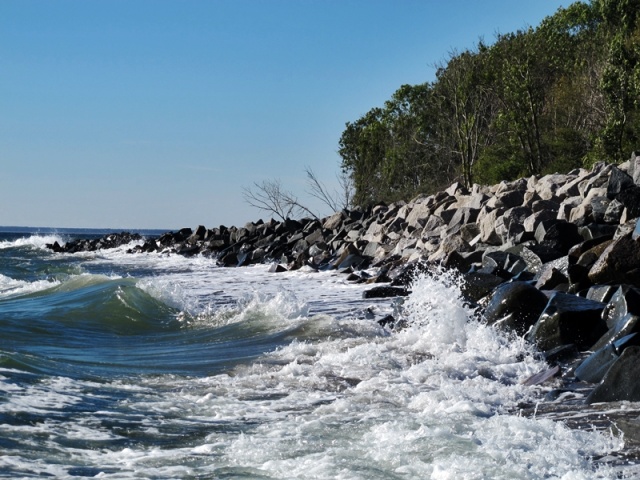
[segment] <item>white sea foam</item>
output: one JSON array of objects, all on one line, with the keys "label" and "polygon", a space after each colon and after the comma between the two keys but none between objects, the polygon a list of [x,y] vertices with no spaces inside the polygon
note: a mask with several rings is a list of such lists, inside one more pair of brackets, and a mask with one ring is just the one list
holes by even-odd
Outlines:
[{"label": "white sea foam", "polygon": [[43,250],[47,248],[46,245],[55,243],[56,241],[60,244],[66,243],[66,241],[62,236],[54,234],[50,234],[46,235],[32,235],[28,237],[23,237],[13,240],[0,241],[0,249],[14,248],[19,247],[31,247]]},{"label": "white sea foam", "polygon": [[[540,388],[523,386],[521,381],[544,367],[529,345],[483,324],[463,301],[455,279],[424,276],[417,280],[402,307],[408,327],[392,333],[360,314],[371,307],[377,313],[390,311],[389,301],[365,301],[358,297],[367,286],[348,284],[341,275],[305,271],[271,275],[265,266],[220,270],[211,260],[153,255],[130,256],[113,252],[90,259],[95,265],[115,262],[152,272],[137,284],[157,298],[185,312],[201,327],[253,323],[276,331],[287,330],[296,338],[289,344],[221,374],[200,378],[165,375],[114,380],[100,385],[78,380],[50,381],[22,390],[2,389],[7,398],[1,410],[51,415],[51,420],[26,427],[29,432],[16,432],[17,427],[0,424],[0,434],[7,439],[18,433],[32,443],[49,434],[53,457],[59,448],[65,452],[52,467],[50,459],[0,457],[0,469],[17,468],[73,479],[67,472],[74,464],[96,467],[90,473],[100,478],[184,478],[189,477],[390,479],[395,478],[470,479],[555,478],[566,480],[615,477],[612,467],[595,468],[590,458],[621,448],[620,438],[591,431],[576,431],[547,419],[524,418],[517,414],[519,402],[536,400]],[[64,450],[59,445],[64,437],[86,436],[92,447]],[[135,431],[134,439],[150,438],[118,446],[118,434]],[[104,403],[99,409],[82,411],[82,404],[99,399]],[[73,406],[79,412],[59,419],[55,414]]]},{"label": "white sea foam", "polygon": [[17,280],[7,276],[0,274],[0,299],[28,294],[48,289],[60,284],[60,282],[56,280],[37,280],[33,281]]}]

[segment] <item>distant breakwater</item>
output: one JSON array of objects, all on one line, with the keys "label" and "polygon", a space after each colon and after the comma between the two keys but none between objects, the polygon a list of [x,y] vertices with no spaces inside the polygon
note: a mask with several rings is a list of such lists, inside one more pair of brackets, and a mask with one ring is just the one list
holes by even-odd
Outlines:
[{"label": "distant breakwater", "polygon": [[[271,263],[273,272],[292,270],[307,266],[320,270],[335,269],[345,273],[350,281],[377,284],[365,296],[399,296],[408,294],[414,274],[439,268],[456,269],[463,282],[463,292],[468,301],[481,308],[485,321],[535,342],[552,367],[528,381],[533,384],[560,377],[563,387],[555,392],[555,396],[587,386],[586,404],[640,400],[640,155],[633,154],[631,160],[619,165],[596,164],[591,170],[580,169],[564,174],[534,176],[491,186],[474,185],[470,190],[457,183],[438,193],[388,205],[339,212],[321,219],[251,222],[242,227],[188,228],[147,239],[127,233],[112,234],[99,239],[48,245],[53,251],[70,253],[116,247],[140,240],[130,253],[157,252],[215,257],[221,266],[238,267],[258,263]],[[627,419],[623,428],[628,438],[640,439],[640,421]],[[394,318],[378,320],[388,328],[401,328]]]}]

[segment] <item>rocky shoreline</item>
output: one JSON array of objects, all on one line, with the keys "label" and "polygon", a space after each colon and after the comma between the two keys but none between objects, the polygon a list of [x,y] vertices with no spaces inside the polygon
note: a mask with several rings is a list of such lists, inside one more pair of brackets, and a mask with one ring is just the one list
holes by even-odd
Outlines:
[{"label": "rocky shoreline", "polygon": [[[319,270],[335,269],[346,274],[351,281],[378,284],[365,294],[372,297],[407,295],[414,273],[441,266],[459,271],[466,300],[480,307],[487,322],[520,335],[536,344],[550,365],[550,369],[527,381],[533,385],[552,380],[563,386],[547,394],[549,403],[561,400],[577,409],[589,404],[597,412],[597,405],[640,401],[640,155],[633,154],[631,160],[619,165],[596,164],[591,170],[580,169],[573,172],[521,179],[492,186],[474,185],[470,191],[457,183],[436,194],[372,208],[338,212],[325,218],[248,223],[245,227],[189,228],[152,238],[129,251],[133,253],[158,252],[215,257],[221,265],[229,267],[271,262],[273,273],[309,266]],[[109,235],[99,239],[48,245],[56,252],[74,252],[116,247],[142,238],[127,233]],[[608,422],[625,433],[628,442],[640,442],[640,411],[629,409],[623,421]],[[378,319],[387,328],[399,328],[393,318]]]}]

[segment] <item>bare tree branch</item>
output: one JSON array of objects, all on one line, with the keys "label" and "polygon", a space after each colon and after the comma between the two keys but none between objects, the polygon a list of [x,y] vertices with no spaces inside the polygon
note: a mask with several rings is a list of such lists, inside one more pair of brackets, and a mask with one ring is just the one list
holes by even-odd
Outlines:
[{"label": "bare tree branch", "polygon": [[[265,180],[260,183],[254,182],[252,187],[243,187],[243,196],[246,202],[251,206],[273,214],[283,220],[299,214],[307,214],[317,219],[318,217],[313,211],[299,201],[297,197],[282,187],[280,180]],[[329,193],[326,187],[308,166],[305,170],[307,176],[308,188],[307,193],[320,200],[334,212],[351,207],[355,190],[350,176],[344,171],[338,178],[341,192],[336,191]]]},{"label": "bare tree branch", "polygon": [[306,167],[305,172],[307,176],[307,180],[309,187],[308,193],[328,206],[333,213],[341,210],[350,208],[352,202],[354,190],[351,179],[344,171],[338,178],[339,183],[341,188],[341,192],[335,191],[331,194],[324,184],[318,178],[310,167]]},{"label": "bare tree branch", "polygon": [[290,193],[283,190],[279,180],[266,180],[260,183],[254,182],[253,187],[247,187],[243,188],[243,196],[245,200],[249,205],[264,211],[274,214],[283,220],[291,217],[294,212],[298,207],[297,202],[297,198]]}]

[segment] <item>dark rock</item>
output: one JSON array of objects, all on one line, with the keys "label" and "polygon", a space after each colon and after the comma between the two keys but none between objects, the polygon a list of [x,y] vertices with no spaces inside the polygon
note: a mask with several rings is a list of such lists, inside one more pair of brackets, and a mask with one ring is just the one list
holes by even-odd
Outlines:
[{"label": "dark rock", "polygon": [[536,240],[541,244],[558,251],[564,255],[568,253],[569,249],[575,245],[582,242],[584,239],[580,234],[576,225],[565,221],[558,221],[550,224],[547,222],[540,223],[535,233]]},{"label": "dark rock", "polygon": [[640,290],[637,289],[628,285],[621,285],[615,292],[607,304],[603,312],[603,316],[609,328],[611,328],[618,323],[620,319],[628,314],[632,314],[640,316]]},{"label": "dark rock", "polygon": [[538,345],[541,350],[547,350],[564,344],[573,343],[581,350],[585,350],[595,343],[607,330],[606,323],[602,320],[601,315],[605,307],[603,303],[593,301],[571,294],[556,292],[552,296],[540,317],[527,336],[528,340]]},{"label": "dark rock", "polygon": [[207,232],[207,228],[202,225],[199,225],[196,230],[196,231],[191,234],[186,240],[188,243],[193,244],[197,243],[199,241],[203,241]]},{"label": "dark rock", "polygon": [[342,269],[350,267],[365,268],[365,266],[368,262],[366,258],[358,254],[350,254],[340,262],[337,266],[338,269]]},{"label": "dark rock", "polygon": [[615,166],[611,166],[609,181],[607,187],[607,196],[609,199],[613,199],[624,190],[634,186],[634,181],[632,177]]},{"label": "dark rock", "polygon": [[508,209],[521,206],[524,200],[524,190],[514,190],[512,191],[508,191],[497,195],[498,204]]},{"label": "dark rock", "polygon": [[276,263],[273,263],[269,269],[270,274],[271,273],[280,273],[288,271],[287,268],[280,264]]},{"label": "dark rock", "polygon": [[546,263],[556,260],[562,257],[567,254],[556,249],[544,244],[534,244],[529,246],[528,244],[527,249],[540,259],[541,262]]},{"label": "dark rock", "polygon": [[46,244],[46,247],[52,250],[56,253],[60,253],[64,252],[64,250],[60,245],[58,241],[56,241],[52,244]]},{"label": "dark rock", "polygon": [[502,328],[514,330],[518,335],[523,335],[535,324],[548,302],[548,297],[527,282],[510,282],[498,286],[493,293],[490,300],[485,309],[484,315],[488,324],[497,324]]},{"label": "dark rock", "polygon": [[411,292],[405,288],[400,287],[386,286],[378,286],[363,292],[363,299],[376,298],[385,298],[401,296],[406,296]]},{"label": "dark rock", "polygon": [[559,346],[543,352],[543,356],[546,361],[550,363],[567,361],[575,357],[579,353],[575,345],[576,344],[568,344]]},{"label": "dark rock", "polygon": [[614,423],[618,430],[622,432],[625,443],[625,446],[630,446],[630,444],[636,444],[640,443],[640,417],[635,418],[620,418],[616,419]]},{"label": "dark rock", "polygon": [[608,344],[618,341],[620,339],[625,337],[630,334],[640,332],[640,316],[629,313],[618,320],[616,324],[607,331],[591,348],[591,350],[597,350],[602,348]]},{"label": "dark rock", "polygon": [[477,301],[486,296],[494,290],[494,288],[503,283],[504,279],[495,275],[481,272],[472,272],[463,275],[463,284],[461,288],[463,294],[468,300]]},{"label": "dark rock", "polygon": [[626,208],[627,212],[627,218],[635,218],[640,216],[640,186],[635,185],[622,191],[617,195],[616,200],[620,202]]},{"label": "dark rock", "polygon": [[569,280],[566,275],[556,268],[552,267],[544,270],[537,279],[535,287],[542,290],[551,290],[557,287],[562,284],[568,284]]},{"label": "dark rock", "polygon": [[453,251],[447,255],[447,256],[441,263],[444,268],[449,269],[455,269],[462,273],[468,272],[471,266],[471,262],[470,262],[457,251]]},{"label": "dark rock", "polygon": [[[613,235],[608,236],[602,236],[584,241],[574,246],[569,250],[568,255],[568,260],[569,264],[574,264],[578,263],[578,259],[586,252],[608,241],[613,239]],[[605,247],[604,246],[601,252],[597,253],[597,257],[599,257]]]},{"label": "dark rock", "polygon": [[601,383],[597,386],[593,390],[586,400],[586,404],[617,401],[640,401],[640,347],[636,346],[632,346],[624,350],[620,356],[611,366],[606,373]]},{"label": "dark rock", "polygon": [[609,204],[604,214],[603,221],[609,224],[618,224],[622,216],[624,210],[624,206],[619,200],[613,199]]},{"label": "dark rock", "polygon": [[557,213],[559,209],[560,204],[558,202],[551,200],[537,200],[532,203],[531,208],[534,213],[544,211]]},{"label": "dark rock", "polygon": [[542,268],[544,263],[538,255],[537,255],[527,246],[521,244],[510,248],[506,250],[508,252],[518,256],[522,260],[525,262],[527,271],[533,274],[537,274]]},{"label": "dark rock", "polygon": [[422,262],[414,261],[400,266],[392,271],[389,272],[389,276],[392,280],[390,286],[410,287],[418,276],[429,271],[429,266]]},{"label": "dark rock", "polygon": [[618,358],[619,356],[613,344],[609,342],[609,344],[597,350],[584,360],[576,369],[574,373],[575,377],[580,380],[591,383],[597,383],[601,381],[609,369]]},{"label": "dark rock", "polygon": [[220,261],[223,265],[228,267],[232,266],[236,266],[238,262],[238,258],[236,253],[234,252],[230,252],[226,254],[220,259]]},{"label": "dark rock", "polygon": [[376,321],[382,327],[390,327],[392,330],[396,323],[396,319],[391,315],[386,315],[386,316]]},{"label": "dark rock", "polygon": [[590,203],[591,207],[591,216],[594,222],[599,223],[603,222],[610,203],[610,200],[605,197],[593,197]]},{"label": "dark rock", "polygon": [[613,238],[617,230],[617,226],[613,225],[599,224],[589,224],[579,228],[579,232],[582,236],[584,240],[595,239],[601,237]]},{"label": "dark rock", "polygon": [[531,209],[527,207],[520,206],[516,206],[509,209],[503,214],[503,220],[506,227],[509,228],[513,224],[523,225],[525,220],[533,213]]}]

